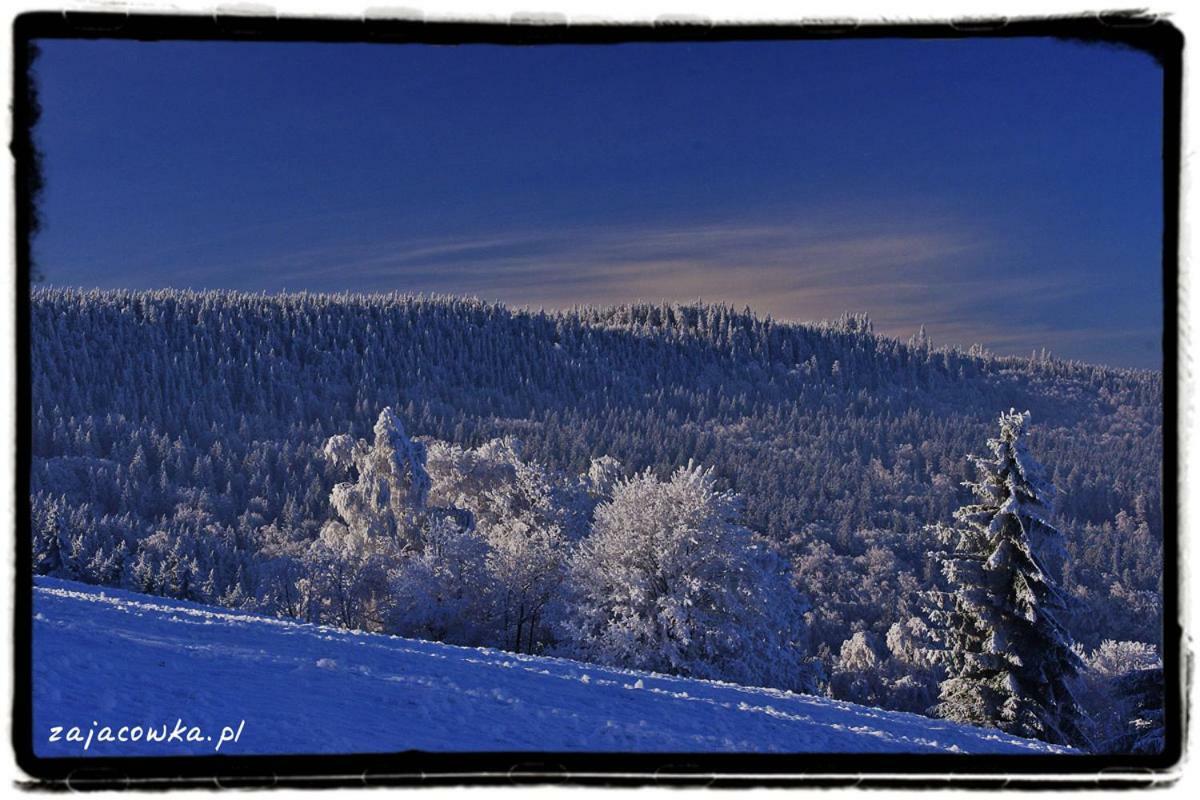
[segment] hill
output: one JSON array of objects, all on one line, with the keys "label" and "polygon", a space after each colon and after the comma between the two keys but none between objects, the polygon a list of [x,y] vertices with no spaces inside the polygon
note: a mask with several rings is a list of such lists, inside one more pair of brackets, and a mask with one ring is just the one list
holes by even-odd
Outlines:
[{"label": "hill", "polygon": [[[46,578],[36,578],[34,600],[34,745],[38,756],[211,754],[226,727],[241,730],[235,741],[222,742],[220,752],[230,754],[370,753],[417,749],[435,751],[799,752],[1050,753],[1064,750],[983,729],[786,692],[622,670],[565,660],[344,631]],[[201,729],[202,742],[99,742],[101,727],[143,726],[172,733],[178,722]],[[70,727],[79,726],[85,742],[66,741]],[[55,726],[64,726],[55,742],[48,741]]]},{"label": "hill", "polygon": [[[1162,547],[1161,487],[1163,391],[1161,373],[1066,362],[1041,354],[1017,359],[876,336],[864,315],[807,325],[782,323],[719,305],[640,305],[535,313],[471,299],[396,295],[249,294],[166,290],[142,292],[39,288],[31,296],[34,527],[53,517],[78,530],[101,531],[105,547],[79,556],[84,568],[60,576],[127,586],[130,567],[157,532],[174,539],[202,537],[211,545],[192,582],[194,598],[213,602],[232,594],[265,602],[253,568],[263,531],[275,525],[311,542],[331,515],[329,494],[338,476],[320,453],[330,435],[366,436],[383,406],[397,408],[409,433],[469,447],[500,437],[518,437],[524,457],[571,476],[602,455],[618,459],[627,475],[650,467],[662,476],[694,459],[744,499],[744,523],[784,548],[796,568],[796,583],[814,599],[813,643],[833,653],[859,627],[881,640],[891,626],[912,617],[912,592],[931,581],[929,524],[946,521],[965,499],[968,454],[981,452],[1000,411],[1013,407],[1033,412],[1032,447],[1060,491],[1055,523],[1067,535],[1072,634],[1089,649],[1106,639],[1161,642]],[[195,593],[212,573],[210,595]]]}]

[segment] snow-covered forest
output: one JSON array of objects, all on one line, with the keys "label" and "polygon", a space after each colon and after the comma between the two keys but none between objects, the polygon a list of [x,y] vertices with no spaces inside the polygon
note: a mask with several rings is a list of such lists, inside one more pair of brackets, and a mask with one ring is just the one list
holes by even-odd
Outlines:
[{"label": "snow-covered forest", "polygon": [[[451,297],[34,290],[31,319],[33,423],[32,524],[36,573],[344,627],[814,693],[874,706],[941,716],[1098,751],[1161,748],[1162,526],[1161,510],[1162,374],[1065,362],[1042,352],[1020,359],[933,346],[923,329],[906,342],[876,335],[864,315],[811,325],[784,324],[719,305],[649,305],[536,313]],[[1047,657],[1054,679],[1039,687],[982,651],[991,626]],[[979,689],[1001,683],[1056,700],[1051,708]],[[999,563],[1026,588],[1007,598],[993,586]],[[981,596],[1018,612],[978,613]],[[998,535],[1003,557],[987,550],[981,529]],[[1045,625],[1020,628],[1034,607]]]}]

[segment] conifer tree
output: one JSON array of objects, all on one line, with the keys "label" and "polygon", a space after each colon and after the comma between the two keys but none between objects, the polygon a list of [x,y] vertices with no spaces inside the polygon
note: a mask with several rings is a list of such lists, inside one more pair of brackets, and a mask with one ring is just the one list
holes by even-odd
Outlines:
[{"label": "conifer tree", "polygon": [[34,571],[39,574],[60,575],[64,568],[64,556],[62,544],[62,521],[61,502],[54,498],[40,504],[41,508],[37,508],[36,501],[42,501],[40,496],[35,501],[35,513],[41,511],[40,519],[35,520],[33,543],[33,559]]},{"label": "conifer tree", "polygon": [[967,484],[978,502],[961,507],[955,514],[957,527],[942,532],[954,541],[954,551],[943,560],[943,573],[952,588],[936,615],[947,650],[947,676],[941,685],[937,715],[958,722],[997,727],[1011,734],[1075,746],[1087,746],[1082,713],[1073,688],[1083,665],[1063,624],[1065,600],[1034,541],[1056,541],[1048,505],[1051,495],[1038,465],[1027,452],[1024,440],[1029,416],[1012,410],[1000,416],[1000,436],[988,442],[992,458],[971,457],[978,471],[978,480]]}]

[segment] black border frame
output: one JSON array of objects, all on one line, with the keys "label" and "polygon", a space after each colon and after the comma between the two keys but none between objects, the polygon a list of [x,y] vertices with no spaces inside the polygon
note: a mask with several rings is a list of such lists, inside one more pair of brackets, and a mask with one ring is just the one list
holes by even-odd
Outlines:
[{"label": "black border frame", "polygon": [[[1179,600],[1178,256],[1183,34],[1166,20],[1132,13],[1034,20],[1003,19],[904,24],[849,23],[713,25],[703,21],[573,25],[558,20],[500,23],[341,18],[337,19],[54,12],[36,12],[19,15],[13,23],[13,154],[16,164],[16,495],[13,744],[19,768],[56,789],[275,786],[555,783],[619,785],[852,785],[868,782],[875,785],[992,786],[1014,783],[1050,786],[1145,785],[1169,779],[1182,758],[1184,729],[1183,638]],[[1164,664],[1167,749],[1158,755],[1097,755],[781,754],[441,752],[407,751],[396,754],[41,758],[32,751],[32,567],[26,555],[31,542],[29,497],[32,437],[29,329],[32,218],[30,113],[26,61],[34,39],[92,39],[230,41],[541,45],[853,38],[988,38],[1036,36],[1105,43],[1138,49],[1156,58],[1163,71],[1163,380]]]}]

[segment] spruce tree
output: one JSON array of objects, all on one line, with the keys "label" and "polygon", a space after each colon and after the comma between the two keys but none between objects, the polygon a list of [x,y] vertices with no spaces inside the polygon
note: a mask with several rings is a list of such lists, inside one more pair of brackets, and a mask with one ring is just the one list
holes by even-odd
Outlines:
[{"label": "spruce tree", "polygon": [[[65,565],[62,545],[63,529],[61,502],[57,499],[51,499],[42,505],[41,519],[35,522],[33,547],[34,553],[34,570],[36,574],[59,576],[63,574]],[[35,500],[35,515],[37,512],[37,504],[43,499],[38,496]]]},{"label": "spruce tree", "polygon": [[955,547],[942,561],[943,573],[951,588],[935,618],[940,622],[947,651],[947,676],[940,686],[940,703],[934,708],[938,715],[954,721],[1000,728],[1008,733],[1066,745],[1087,746],[1083,715],[1074,693],[1075,680],[1083,666],[1062,623],[1066,602],[1054,578],[1057,552],[1049,552],[1050,565],[1042,550],[1056,551],[1061,537],[1049,522],[1052,489],[1043,479],[1041,468],[1027,452],[1024,439],[1029,416],[1011,411],[1000,416],[1000,436],[988,442],[992,458],[972,457],[979,479],[967,483],[978,501],[955,511],[956,527],[944,531]]}]

